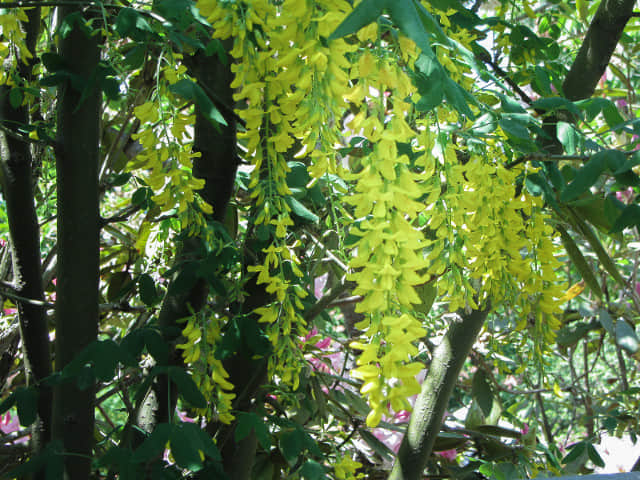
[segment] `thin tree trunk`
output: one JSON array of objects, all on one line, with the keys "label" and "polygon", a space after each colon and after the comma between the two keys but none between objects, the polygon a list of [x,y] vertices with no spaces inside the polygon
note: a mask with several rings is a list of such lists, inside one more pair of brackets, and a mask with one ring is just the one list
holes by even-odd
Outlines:
[{"label": "thin tree trunk", "polygon": [[[65,82],[59,89],[57,163],[57,222],[58,244],[55,361],[56,369],[60,370],[97,337],[99,292],[99,203],[98,199],[99,129],[101,110],[101,92],[93,86],[88,86],[99,60],[99,35],[86,36],[76,22],[68,35],[60,40],[60,54],[70,70],[84,85]],[[94,403],[95,393],[93,388],[79,389],[75,382],[55,387],[53,407],[53,439],[61,443],[65,456],[65,479],[82,480],[89,478],[94,440]],[[79,5],[59,7],[61,19],[82,10]]]},{"label": "thin tree trunk", "polygon": [[[40,235],[35,205],[33,186],[34,181],[33,168],[34,161],[29,143],[17,136],[7,135],[2,148],[2,190],[7,212],[12,251],[13,282],[19,295],[32,300],[44,301],[41,270],[40,247]],[[38,383],[51,374],[51,363],[46,313],[42,305],[31,302],[16,301],[24,356],[27,384],[35,384],[38,389],[38,418],[32,430],[32,452],[37,455],[49,441],[51,432],[51,389]],[[23,104],[14,109],[8,100],[9,87],[3,86],[0,92],[0,117],[5,125],[14,128],[31,123],[27,105]],[[40,7],[26,10],[28,21],[23,26],[26,33],[26,46],[35,58],[35,49],[40,30]],[[21,78],[28,84],[32,76],[33,59],[20,59],[17,66]],[[44,478],[45,471],[41,471],[35,478]]]},{"label": "thin tree trunk", "polygon": [[462,315],[460,319],[452,323],[441,343],[436,349],[421,391],[418,397],[404,438],[388,480],[422,480],[423,471],[431,454],[435,440],[439,432],[448,403],[463,365],[483,325],[489,309]]}]

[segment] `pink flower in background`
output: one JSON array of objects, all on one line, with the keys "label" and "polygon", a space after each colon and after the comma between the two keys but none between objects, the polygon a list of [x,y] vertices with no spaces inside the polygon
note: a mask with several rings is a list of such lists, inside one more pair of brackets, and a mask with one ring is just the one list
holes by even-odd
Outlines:
[{"label": "pink flower in background", "polygon": [[636,283],[635,288],[636,293],[640,296],[640,283]]},{"label": "pink flower in background", "polygon": [[20,426],[17,415],[12,417],[10,413],[6,411],[6,415],[0,416],[0,431],[6,434],[18,431]]},{"label": "pink flower in background", "polygon": [[[0,416],[0,433],[8,434],[20,431],[20,425],[19,420],[17,415],[12,416],[9,411],[4,415]],[[24,444],[28,442],[31,436],[27,434],[19,437],[14,440],[13,443],[18,444]]]},{"label": "pink flower in background", "polygon": [[455,461],[457,456],[457,450],[455,449],[449,449],[451,450],[439,451],[441,452],[436,452],[436,454],[451,462]]},{"label": "pink flower in background", "polygon": [[530,428],[528,424],[524,424],[523,429],[522,427],[521,432],[524,436],[525,435],[529,432]]},{"label": "pink flower in background", "polygon": [[196,419],[187,416],[186,412],[181,411],[176,409],[176,411],[177,415],[180,420],[181,421],[187,423],[195,423]]},{"label": "pink flower in background", "polygon": [[[52,293],[48,294],[48,299],[53,302],[54,301],[56,301],[57,295],[56,297],[56,293],[55,289]],[[53,278],[52,280],[52,284],[56,287],[57,287],[57,278]]]},{"label": "pink flower in background", "polygon": [[411,413],[407,410],[403,410],[396,412],[396,413],[393,418],[394,418],[394,423],[405,423],[409,421]]},{"label": "pink flower in background", "polygon": [[328,278],[328,273],[326,273],[314,279],[314,296],[318,299],[322,298],[324,294],[325,288],[327,284]]},{"label": "pink flower in background", "polygon": [[621,191],[617,191],[615,194],[617,199],[622,202],[626,204],[630,204],[633,200],[635,195],[635,193],[632,187],[629,187],[625,190]]},{"label": "pink flower in background", "polygon": [[6,315],[11,315],[17,313],[17,309],[15,308],[4,308],[3,310],[3,314]]}]

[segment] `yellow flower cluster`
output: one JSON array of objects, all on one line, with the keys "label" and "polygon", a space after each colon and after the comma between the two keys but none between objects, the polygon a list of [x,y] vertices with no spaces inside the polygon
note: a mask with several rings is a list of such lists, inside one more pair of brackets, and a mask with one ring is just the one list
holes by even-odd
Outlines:
[{"label": "yellow flower cluster", "polygon": [[205,397],[214,400],[209,407],[198,412],[208,418],[215,417],[223,423],[228,424],[235,418],[231,412],[232,402],[236,395],[232,391],[234,387],[228,380],[229,376],[220,360],[215,357],[214,345],[219,344],[221,327],[227,321],[226,317],[218,318],[214,315],[208,316],[205,322],[203,315],[194,315],[186,319],[187,323],[182,332],[186,340],[183,344],[178,344],[176,348],[183,349],[183,360],[192,368],[194,380]]},{"label": "yellow flower cluster", "polygon": [[[198,0],[198,8],[214,27],[214,38],[233,38],[235,100],[243,104],[238,113],[247,124],[240,138],[253,165],[250,186],[255,210],[254,223],[272,230],[272,244],[263,250],[259,263],[249,268],[275,301],[256,310],[275,349],[269,371],[296,388],[300,353],[293,339],[306,331],[300,313],[304,296],[295,242],[289,228],[293,223],[286,197],[291,193],[286,181],[291,155],[307,160],[313,182],[327,173],[337,173],[353,187],[344,196],[354,218],[350,230],[358,239],[354,246],[349,278],[358,284],[354,292],[364,298],[357,308],[366,318],[357,326],[364,334],[351,345],[362,352],[351,375],[363,381],[362,389],[372,408],[366,423],[375,427],[386,412],[409,408],[406,398],[420,390],[415,377],[423,365],[414,361],[418,342],[426,332],[413,310],[421,302],[416,287],[432,281],[450,310],[479,308],[488,303],[514,305],[525,320],[535,304],[542,313],[538,322],[543,338],[550,339],[556,324],[551,319],[561,292],[554,284],[556,263],[550,231],[538,201],[525,195],[515,196],[516,177],[524,172],[504,169],[500,144],[462,146],[440,130],[441,123],[456,123],[462,132],[468,126],[449,103],[438,107],[424,118],[418,118],[413,105],[420,98],[408,72],[420,54],[414,42],[400,35],[396,41],[380,34],[377,23],[364,27],[352,39],[328,41],[328,37],[352,9],[344,0],[303,0],[226,2],[215,0]],[[447,13],[425,4],[438,17],[447,35],[456,41],[435,47],[436,56],[455,81],[471,93],[473,80],[455,48],[469,44],[470,34],[450,29]],[[364,138],[361,154],[341,159],[336,152],[349,136]]]},{"label": "yellow flower cluster", "polygon": [[356,475],[356,470],[362,467],[361,463],[354,460],[347,456],[343,456],[340,460],[334,464],[334,468],[335,478],[342,480],[353,480],[361,478],[365,478],[365,475],[361,473]]},{"label": "yellow flower cluster", "polygon": [[0,65],[4,65],[0,72],[0,85],[13,85],[11,77],[12,72],[3,67],[9,65],[14,69],[18,62],[9,62],[5,61],[11,56],[15,54],[16,49],[20,59],[25,63],[34,56],[30,53],[25,43],[26,34],[20,26],[20,22],[28,22],[28,18],[23,8],[10,9],[11,13],[3,13],[0,17],[0,36],[2,39],[0,42]]},{"label": "yellow flower cluster", "polygon": [[277,302],[257,308],[255,312],[266,325],[266,332],[275,349],[269,361],[270,373],[297,389],[299,372],[303,365],[302,353],[294,338],[306,334],[305,323],[300,314],[306,291],[300,287],[302,274],[296,252],[298,243],[287,235],[293,223],[286,199],[291,193],[286,181],[289,168],[286,161],[294,155],[310,158],[313,163],[309,173],[316,179],[328,171],[335,172],[335,147],[340,141],[340,128],[336,128],[345,107],[343,95],[349,88],[347,70],[350,64],[345,55],[354,49],[342,40],[327,44],[326,39],[351,7],[345,0],[308,1],[304,0],[288,0],[277,2],[262,0],[234,3],[211,0],[198,0],[197,7],[214,27],[214,37],[223,39],[233,36],[234,42],[231,54],[237,62],[232,66],[235,76],[232,86],[238,90],[233,98],[247,107],[238,109],[238,114],[246,123],[246,131],[239,134],[239,139],[247,148],[247,158],[253,165],[250,186],[255,205],[254,224],[267,226],[272,230],[272,244],[263,250],[262,262],[248,268]]},{"label": "yellow flower cluster", "polygon": [[175,209],[177,215],[183,229],[188,229],[190,236],[199,233],[206,222],[201,213],[210,214],[213,208],[193,193],[204,187],[204,180],[192,177],[192,159],[200,156],[200,152],[193,152],[191,143],[192,139],[187,129],[195,120],[195,115],[177,112],[170,118],[161,118],[161,109],[155,101],[148,101],[134,108],[134,115],[141,121],[142,129],[131,137],[142,145],[142,150],[127,167],[127,171],[138,171],[138,174],[155,193],[152,199],[164,213]]}]

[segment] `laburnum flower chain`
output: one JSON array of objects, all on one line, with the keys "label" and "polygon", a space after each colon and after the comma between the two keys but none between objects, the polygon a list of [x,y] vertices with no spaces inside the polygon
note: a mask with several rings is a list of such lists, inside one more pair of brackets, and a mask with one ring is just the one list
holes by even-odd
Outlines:
[{"label": "laburnum flower chain", "polygon": [[[295,237],[290,234],[293,223],[286,197],[291,194],[286,179],[291,152],[306,162],[314,182],[326,173],[339,173],[353,188],[344,194],[344,202],[351,207],[351,233],[358,238],[353,248],[349,279],[356,282],[354,293],[364,297],[356,309],[366,317],[358,326],[363,335],[351,345],[361,351],[353,376],[363,380],[362,390],[372,407],[366,423],[374,427],[388,411],[408,408],[407,397],[419,391],[415,375],[424,367],[414,359],[426,330],[413,310],[421,301],[417,287],[431,282],[451,310],[480,308],[487,303],[512,305],[524,320],[537,304],[539,332],[548,341],[557,325],[553,319],[561,292],[554,282],[554,245],[539,201],[524,194],[515,197],[516,177],[527,172],[504,169],[501,131],[486,143],[461,146],[440,130],[440,124],[456,125],[461,132],[471,125],[448,103],[419,116],[414,105],[420,98],[409,74],[420,54],[414,43],[400,34],[395,53],[374,23],[356,33],[357,41],[327,40],[352,8],[342,0],[226,1],[200,0],[197,7],[213,26],[215,38],[235,38],[233,47],[236,99],[246,105],[237,111],[247,124],[241,140],[253,165],[251,187],[255,206],[255,224],[272,228],[271,245],[264,248],[261,262],[248,268],[276,301],[256,309],[275,349],[269,372],[297,388],[299,351],[293,338],[305,332],[301,301],[304,296]],[[451,28],[447,12],[435,11],[427,3],[423,5],[437,15],[452,44],[435,46],[436,57],[451,78],[471,94],[474,82],[467,66],[457,58],[456,45],[468,45],[470,34]],[[335,152],[347,136],[354,136],[370,146],[360,158],[339,158]],[[465,151],[465,162],[457,154]]]}]

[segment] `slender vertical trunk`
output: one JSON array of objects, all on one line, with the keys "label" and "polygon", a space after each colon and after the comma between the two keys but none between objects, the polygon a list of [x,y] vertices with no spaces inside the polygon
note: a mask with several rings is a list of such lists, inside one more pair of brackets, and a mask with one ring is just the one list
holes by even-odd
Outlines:
[{"label": "slender vertical trunk", "polygon": [[[38,418],[32,430],[32,450],[35,455],[49,442],[51,431],[51,389],[38,383],[51,374],[51,363],[47,320],[43,305],[38,305],[44,298],[41,269],[40,246],[40,235],[34,197],[33,152],[28,143],[18,137],[6,135],[2,150],[2,191],[6,206],[12,250],[13,282],[20,296],[36,302],[17,301],[19,322],[28,384],[35,384],[38,389]],[[27,105],[23,104],[14,109],[7,99],[9,87],[2,87],[0,94],[0,117],[5,125],[15,127],[31,123]],[[27,10],[28,21],[23,26],[26,33],[26,46],[34,57],[40,29],[40,7]],[[17,66],[21,78],[26,84],[32,79],[33,59],[20,59]],[[44,472],[40,472],[35,478],[44,478]]]},{"label": "slender vertical trunk", "polygon": [[[60,40],[60,54],[71,71],[81,81],[73,85],[68,81],[60,86],[58,112],[57,179],[58,243],[55,364],[58,371],[71,362],[79,352],[96,339],[98,319],[99,244],[98,155],[101,92],[90,85],[89,80],[99,61],[98,35],[87,36],[76,23],[70,33]],[[53,415],[53,439],[61,443],[65,454],[65,479],[84,480],[89,477],[94,439],[94,388],[82,390],[73,383],[57,386],[54,390]],[[61,19],[82,9],[79,5],[59,7]]]},{"label": "slender vertical trunk", "polygon": [[403,440],[389,480],[419,480],[423,478],[423,471],[431,454],[435,440],[440,429],[447,406],[462,367],[483,325],[489,309],[481,311],[474,311],[451,324],[444,338],[435,351],[428,373],[416,402],[407,431]]}]

